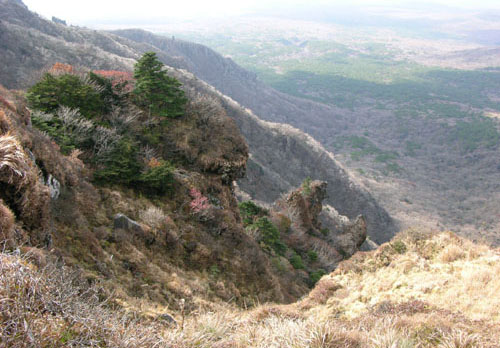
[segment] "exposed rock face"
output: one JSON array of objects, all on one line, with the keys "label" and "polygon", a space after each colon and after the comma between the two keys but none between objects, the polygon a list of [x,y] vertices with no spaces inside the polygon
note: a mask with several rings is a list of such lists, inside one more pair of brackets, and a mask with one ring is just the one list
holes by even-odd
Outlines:
[{"label": "exposed rock face", "polygon": [[344,231],[338,235],[334,235],[332,239],[335,245],[343,251],[344,255],[350,256],[357,252],[366,239],[366,222],[364,218],[360,215],[352,222],[345,226]]},{"label": "exposed rock face", "polygon": [[379,245],[372,241],[368,238],[363,243],[360,248],[360,251],[369,251],[376,250],[379,246]]},{"label": "exposed rock face", "polygon": [[[320,181],[305,181],[302,186],[275,202],[271,209],[272,215],[276,217],[285,216],[291,220],[290,230],[287,236],[287,243],[295,249],[313,250],[317,252],[320,263],[326,270],[332,270],[339,261],[352,255],[357,251],[366,238],[366,222],[362,216],[358,216],[356,220],[352,222],[347,218],[326,212],[322,202],[326,197],[328,183]],[[335,230],[327,228],[335,225]]]},{"label": "exposed rock face", "polygon": [[[284,205],[288,208],[289,214],[293,217],[292,221],[301,229],[312,235],[317,235],[320,233],[321,225],[318,218],[322,210],[322,203],[326,196],[327,182],[315,181],[303,186],[289,194]],[[279,200],[276,205],[278,206],[282,204]]]},{"label": "exposed rock face", "polygon": [[119,213],[114,218],[114,219],[113,223],[114,229],[122,229],[128,232],[136,233],[138,234],[142,234],[145,232],[144,231],[141,225],[135,221],[127,217],[126,215]]},{"label": "exposed rock face", "polygon": [[50,174],[49,175],[47,179],[46,184],[49,188],[51,198],[54,200],[58,199],[58,198],[60,194],[61,186],[59,181],[54,177]]}]

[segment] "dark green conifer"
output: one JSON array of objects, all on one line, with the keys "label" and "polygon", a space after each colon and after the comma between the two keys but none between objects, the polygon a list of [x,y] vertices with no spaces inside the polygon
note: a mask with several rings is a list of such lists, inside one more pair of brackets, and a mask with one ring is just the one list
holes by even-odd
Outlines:
[{"label": "dark green conifer", "polygon": [[150,116],[176,117],[184,115],[184,106],[187,101],[182,90],[180,88],[180,82],[172,77],[168,76],[164,68],[164,64],[158,60],[155,52],[146,52],[136,64],[134,70],[134,76],[136,83],[134,91],[135,101],[137,105],[148,110]]}]

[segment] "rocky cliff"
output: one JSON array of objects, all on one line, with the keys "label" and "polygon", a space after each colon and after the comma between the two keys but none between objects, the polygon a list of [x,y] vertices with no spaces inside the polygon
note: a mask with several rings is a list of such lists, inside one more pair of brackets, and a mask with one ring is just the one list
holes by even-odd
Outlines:
[{"label": "rocky cliff", "polygon": [[334,269],[340,261],[351,256],[359,250],[367,235],[367,227],[363,216],[359,216],[352,223],[348,218],[332,213],[333,207],[323,207],[323,202],[326,197],[328,184],[326,182],[306,180],[300,187],[279,199],[272,205],[271,211],[277,221],[284,216],[290,220],[290,228],[284,240],[295,250],[314,250],[318,256],[318,262],[323,269],[330,271]]}]

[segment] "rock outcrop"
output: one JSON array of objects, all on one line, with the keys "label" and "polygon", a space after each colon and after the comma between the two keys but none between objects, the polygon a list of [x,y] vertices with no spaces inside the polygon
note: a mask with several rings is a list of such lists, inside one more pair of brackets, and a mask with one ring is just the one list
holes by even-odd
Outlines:
[{"label": "rock outcrop", "polygon": [[359,215],[352,223],[347,217],[331,214],[331,207],[324,207],[322,202],[326,199],[328,186],[327,182],[305,180],[302,186],[286,195],[273,204],[270,211],[277,224],[283,216],[290,220],[290,227],[286,237],[286,243],[296,250],[314,250],[318,255],[318,259],[324,269],[333,270],[338,262],[353,255],[365,240],[367,233],[366,223],[363,217]]},{"label": "rock outcrop", "polygon": [[143,234],[144,232],[143,227],[137,222],[131,219],[125,215],[120,213],[114,217],[113,226],[114,229],[121,229],[127,232],[129,232],[139,234]]}]

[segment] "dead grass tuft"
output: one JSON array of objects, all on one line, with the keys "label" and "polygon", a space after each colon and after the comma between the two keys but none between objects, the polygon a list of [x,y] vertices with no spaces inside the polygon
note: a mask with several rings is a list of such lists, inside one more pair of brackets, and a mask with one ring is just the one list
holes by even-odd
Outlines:
[{"label": "dead grass tuft", "polygon": [[13,212],[9,208],[5,206],[4,202],[0,198],[0,240],[4,240],[10,245],[13,239],[14,221],[15,221]]},{"label": "dead grass tuft", "polygon": [[464,251],[460,246],[453,244],[452,244],[445,247],[440,254],[439,257],[442,262],[449,263],[462,259],[466,256],[466,255]]},{"label": "dead grass tuft", "polygon": [[11,124],[4,111],[0,109],[0,136],[7,134],[11,128]]},{"label": "dead grass tuft", "polygon": [[313,290],[312,290],[307,298],[304,302],[303,305],[319,304],[323,304],[338,290],[343,287],[329,276],[324,276],[317,284]]},{"label": "dead grass tuft", "polygon": [[118,310],[111,310],[102,299],[103,292],[98,286],[87,287],[83,286],[77,274],[66,268],[50,263],[44,268],[39,270],[29,262],[26,257],[2,253],[0,257],[0,325],[0,341],[3,346],[16,347],[140,347],[166,346],[161,337],[163,326],[155,322],[141,322]]},{"label": "dead grass tuft", "polygon": [[0,196],[18,216],[27,228],[33,231],[40,230],[40,232],[32,233],[31,238],[32,244],[38,244],[45,243],[46,235],[49,223],[49,210],[50,196],[47,188],[40,181],[40,174],[36,166],[32,163],[15,137],[8,134],[0,137],[0,182],[3,192],[0,192]]},{"label": "dead grass tuft", "polygon": [[[0,104],[7,108],[8,109],[13,112],[16,112],[16,108],[6,99],[1,95],[0,96]],[[0,89],[0,92],[5,93],[3,89],[3,87],[1,91]]]},{"label": "dead grass tuft", "polygon": [[16,184],[17,187],[20,188],[27,183],[29,176],[29,161],[24,152],[20,144],[14,136],[8,134],[0,137],[0,181],[10,184]]},{"label": "dead grass tuft", "polygon": [[147,225],[155,230],[159,230],[161,227],[167,223],[167,215],[163,211],[163,210],[155,206],[151,206],[144,210],[140,212],[140,220]]}]

